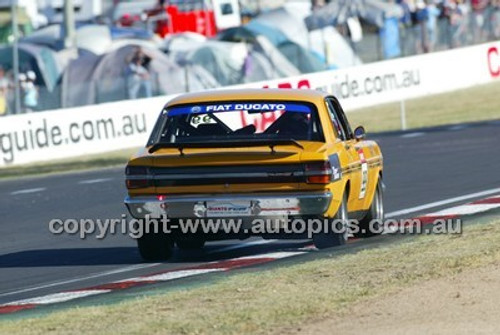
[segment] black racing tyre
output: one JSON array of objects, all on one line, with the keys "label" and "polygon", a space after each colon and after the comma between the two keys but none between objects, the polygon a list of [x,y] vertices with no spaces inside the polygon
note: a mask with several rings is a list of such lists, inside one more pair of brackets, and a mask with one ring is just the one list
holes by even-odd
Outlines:
[{"label": "black racing tyre", "polygon": [[383,183],[381,178],[379,178],[373,199],[368,212],[363,219],[359,221],[359,229],[354,236],[364,238],[378,235],[382,233],[382,228],[384,217],[383,187]]},{"label": "black racing tyre", "polygon": [[344,245],[347,241],[349,232],[347,228],[348,222],[347,199],[347,192],[344,192],[343,198],[339,208],[335,216],[331,221],[331,223],[335,223],[337,229],[333,230],[331,225],[327,228],[328,229],[318,233],[313,234],[313,243],[318,249],[322,249]]},{"label": "black racing tyre", "polygon": [[190,236],[188,237],[183,237],[176,240],[176,244],[179,249],[184,250],[199,250],[203,248],[205,244],[205,239],[199,236]]},{"label": "black racing tyre", "polygon": [[143,259],[147,261],[161,261],[168,260],[172,256],[173,252],[174,244],[172,238],[168,235],[164,233],[145,233],[144,235],[137,239],[137,243],[140,254]]}]

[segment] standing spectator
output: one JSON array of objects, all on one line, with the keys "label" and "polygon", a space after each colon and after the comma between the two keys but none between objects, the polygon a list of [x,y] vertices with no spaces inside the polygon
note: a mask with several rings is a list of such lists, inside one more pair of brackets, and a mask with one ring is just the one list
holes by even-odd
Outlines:
[{"label": "standing spectator", "polygon": [[500,0],[491,0],[491,5],[489,17],[489,38],[493,40],[496,39],[500,39]]},{"label": "standing spectator", "polygon": [[418,36],[416,43],[416,48],[417,52],[428,52],[429,41],[427,28],[428,14],[424,0],[418,0],[416,3],[416,9],[414,15],[414,28],[416,32],[416,36]]},{"label": "standing spectator", "polygon": [[473,34],[473,43],[477,43],[485,40],[486,12],[488,5],[488,0],[471,0],[472,13],[471,18],[472,18],[471,22],[471,26]]},{"label": "standing spectator", "polygon": [[26,74],[26,80],[22,86],[23,94],[23,105],[25,112],[32,112],[36,110],[38,106],[38,89],[35,84],[36,78],[36,74],[32,71],[28,71]]},{"label": "standing spectator", "polygon": [[148,69],[151,61],[151,57],[147,56],[139,46],[134,52],[128,64],[127,69],[127,81],[128,99],[135,99],[139,97],[142,89],[144,93],[144,97],[152,97],[152,88],[151,77],[150,73]]},{"label": "standing spectator", "polygon": [[412,9],[411,11],[409,0],[399,0],[396,2],[400,5],[403,12],[403,14],[400,20],[400,21],[406,29],[407,28],[411,27],[412,23]]},{"label": "standing spectator", "polygon": [[471,10],[470,5],[470,1],[462,0],[456,0],[459,8],[462,14],[462,19],[460,23],[460,34],[459,36],[461,45],[464,45],[468,43],[468,37],[470,37],[470,34],[468,34],[468,27],[469,17]]},{"label": "standing spectator", "polygon": [[445,17],[447,18],[448,22],[449,39],[450,47],[453,48],[457,47],[461,45],[463,41],[463,36],[465,25],[465,16],[467,12],[466,6],[462,4],[462,0],[448,0],[445,4]]},{"label": "standing spectator", "polygon": [[433,51],[437,41],[437,20],[441,13],[441,12],[437,7],[434,0],[426,0],[426,8],[425,6],[427,20],[426,24],[427,36],[427,44],[424,49],[427,52]]},{"label": "standing spectator", "polygon": [[324,0],[311,0],[311,7],[313,12],[318,10],[324,7],[326,1]]},{"label": "standing spectator", "polygon": [[251,79],[254,70],[253,57],[253,48],[252,44],[248,43],[245,43],[246,54],[243,61],[241,74],[242,72],[242,77],[241,82],[247,82],[251,81],[250,77]]},{"label": "standing spectator", "polygon": [[8,99],[9,81],[5,75],[5,71],[1,65],[0,67],[0,116],[3,115],[7,114],[8,110]]},{"label": "standing spectator", "polygon": [[412,9],[410,6],[412,3],[408,0],[397,0],[397,2],[401,7],[403,15],[400,19],[400,24],[401,28],[400,30],[401,34],[401,38],[402,50],[404,56],[409,55],[414,53],[413,46],[414,44],[412,40],[413,35],[412,24]]}]

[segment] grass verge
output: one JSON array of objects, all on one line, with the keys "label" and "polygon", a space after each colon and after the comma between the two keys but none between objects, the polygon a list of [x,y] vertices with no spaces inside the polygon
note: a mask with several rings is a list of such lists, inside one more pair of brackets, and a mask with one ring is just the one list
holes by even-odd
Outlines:
[{"label": "grass verge", "polygon": [[[408,129],[460,123],[480,121],[496,119],[500,119],[500,99],[498,99],[500,92],[500,83],[494,83],[447,93],[429,96],[424,98],[412,99],[405,102],[407,122]],[[352,126],[360,125],[364,125],[368,132],[377,132],[395,130],[401,130],[400,107],[399,102],[356,110],[348,113],[348,117]]]},{"label": "grass verge", "polygon": [[91,155],[54,161],[28,165],[4,168],[0,169],[0,178],[11,178],[44,174],[56,173],[101,168],[121,165],[125,165],[129,158],[139,149],[125,149],[123,150],[115,151],[104,154]]},{"label": "grass verge", "polygon": [[455,274],[465,270],[500,262],[500,219],[487,223],[465,227],[462,235],[436,235],[405,239],[401,242],[373,249],[366,249],[357,253],[340,255],[334,253],[323,258],[303,263],[275,268],[271,271],[266,271],[238,274],[221,279],[212,284],[152,296],[140,297],[112,305],[73,308],[37,318],[10,320],[0,323],[0,333],[5,334],[19,333],[32,334],[48,333],[53,334],[80,333],[92,334],[115,333],[159,334],[174,333],[188,334],[219,333],[225,334],[282,332],[306,323],[327,318],[359,302],[396,291],[421,281]]}]

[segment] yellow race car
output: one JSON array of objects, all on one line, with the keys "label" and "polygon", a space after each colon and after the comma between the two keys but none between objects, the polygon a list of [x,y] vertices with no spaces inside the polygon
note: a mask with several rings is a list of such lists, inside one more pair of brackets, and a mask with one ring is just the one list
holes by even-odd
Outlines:
[{"label": "yellow race car", "polygon": [[365,140],[365,130],[360,125],[353,132],[338,101],[335,97],[319,91],[283,89],[245,89],[241,90],[220,90],[182,95],[168,102],[162,111],[145,148],[130,160],[126,168],[126,185],[129,193],[124,202],[132,216],[138,220],[143,231],[137,242],[142,257],[147,260],[168,259],[171,255],[175,244],[181,249],[200,249],[209,240],[236,238],[241,239],[257,235],[266,238],[311,238],[319,249],[344,244],[350,233],[360,236],[368,236],[378,233],[377,229],[383,219],[383,158],[379,147],[375,142]]}]

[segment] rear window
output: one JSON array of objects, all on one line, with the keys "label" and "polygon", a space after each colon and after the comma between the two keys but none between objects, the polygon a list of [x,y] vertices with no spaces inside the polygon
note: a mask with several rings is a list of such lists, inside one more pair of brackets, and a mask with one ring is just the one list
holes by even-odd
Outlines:
[{"label": "rear window", "polygon": [[266,101],[241,101],[236,102],[219,102],[203,104],[193,104],[169,107],[162,112],[148,145],[152,145],[156,143],[193,143],[220,142],[239,140],[287,140],[324,141],[316,108],[314,104],[302,102]]}]

